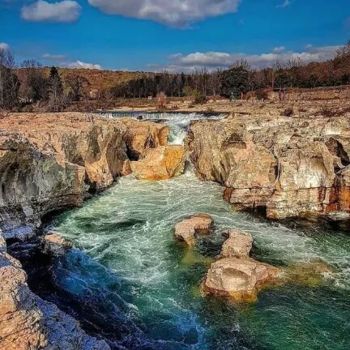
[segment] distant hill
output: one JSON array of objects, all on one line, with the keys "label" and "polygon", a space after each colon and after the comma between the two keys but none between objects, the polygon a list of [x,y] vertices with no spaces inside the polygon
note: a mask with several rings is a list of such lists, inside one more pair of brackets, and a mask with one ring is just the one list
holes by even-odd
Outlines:
[{"label": "distant hill", "polygon": [[[115,86],[129,81],[135,79],[139,78],[145,75],[152,75],[152,73],[141,72],[117,71],[101,70],[93,69],[71,68],[58,68],[59,73],[63,81],[67,75],[73,73],[85,77],[89,81],[90,85],[90,90],[96,89],[101,92],[109,89]],[[20,81],[24,80],[24,68],[20,68],[16,70],[17,77],[19,77]],[[45,67],[41,68],[38,68],[43,70],[47,76],[49,75],[50,67]]]}]

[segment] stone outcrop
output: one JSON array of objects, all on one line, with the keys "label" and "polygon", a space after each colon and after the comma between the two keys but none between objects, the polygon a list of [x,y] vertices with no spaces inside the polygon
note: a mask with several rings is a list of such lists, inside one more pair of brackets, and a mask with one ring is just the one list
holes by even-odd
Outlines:
[{"label": "stone outcrop", "polygon": [[175,237],[177,240],[185,242],[190,247],[194,246],[196,242],[196,235],[205,235],[209,234],[212,230],[214,221],[212,217],[206,214],[199,213],[192,216],[188,218],[183,220],[175,225]]},{"label": "stone outcrop", "polygon": [[144,158],[137,161],[131,162],[131,170],[137,179],[146,180],[165,180],[174,177],[183,173],[185,165],[185,151],[183,146],[167,145],[169,146],[160,146],[156,148],[152,148],[147,150],[144,156]]},{"label": "stone outcrop", "polygon": [[281,280],[282,272],[281,270],[268,264],[257,261],[249,257],[250,252],[253,244],[253,239],[251,235],[237,230],[229,230],[225,235],[227,239],[223,244],[219,260],[211,264],[211,266],[202,285],[202,289],[205,294],[210,294],[218,296],[227,297],[237,302],[250,302],[255,301],[260,290],[266,286],[279,282]]},{"label": "stone outcrop", "polygon": [[219,182],[225,187],[224,197],[239,210],[263,208],[268,218],[279,219],[295,217],[326,216],[331,213],[340,212],[350,212],[349,178],[350,166],[350,119],[344,117],[330,118],[320,117],[300,118],[272,117],[232,116],[222,121],[202,121],[192,123],[187,141],[187,146],[197,174],[201,179]]},{"label": "stone outcrop", "polygon": [[128,119],[112,120],[77,113],[33,115],[12,114],[0,122],[0,227],[4,232],[6,238],[17,238],[24,239],[34,234],[32,230],[40,225],[40,219],[48,213],[70,207],[79,206],[89,193],[102,190],[111,185],[119,176],[131,173],[129,155],[137,152],[141,156],[149,149],[166,143],[168,129],[161,125],[149,122],[140,122]]},{"label": "stone outcrop", "polygon": [[249,257],[249,254],[252,248],[253,240],[252,236],[249,234],[241,232],[237,230],[230,230],[224,235],[229,237],[224,243],[222,247],[221,253],[221,257],[227,258],[234,257],[240,258],[245,257]]},{"label": "stone outcrop", "polygon": [[4,241],[0,240],[0,247],[0,348],[6,350],[58,349],[75,350],[79,349],[94,350],[105,350],[110,349],[106,342],[101,341],[87,335],[80,327],[77,321],[61,311],[54,305],[43,300],[30,291],[27,284],[27,277],[19,262],[6,253],[4,249]]},{"label": "stone outcrop", "polygon": [[205,293],[232,298],[234,300],[239,302],[244,301],[255,301],[258,293],[264,286],[275,283],[279,279],[280,270],[270,265],[266,264],[247,258],[242,259],[236,258],[223,258],[213,263],[210,268],[203,284],[203,289]]},{"label": "stone outcrop", "polygon": [[44,236],[42,240],[43,242],[43,253],[54,256],[58,257],[64,255],[68,250],[72,248],[72,243],[63,238],[58,232],[50,231]]}]

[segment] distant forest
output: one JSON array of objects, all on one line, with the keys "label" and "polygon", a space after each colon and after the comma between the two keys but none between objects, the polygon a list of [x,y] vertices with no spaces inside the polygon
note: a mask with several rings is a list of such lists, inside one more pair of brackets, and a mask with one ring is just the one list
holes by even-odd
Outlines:
[{"label": "distant forest", "polygon": [[[181,97],[187,97],[192,98],[194,103],[204,103],[209,96],[220,96],[230,98],[243,98],[251,92],[255,92],[257,98],[265,99],[267,90],[282,90],[290,88],[312,88],[326,86],[350,85],[350,42],[338,50],[334,58],[325,62],[314,62],[306,64],[299,59],[292,60],[284,64],[277,62],[271,67],[258,70],[254,70],[244,61],[237,62],[225,70],[209,71],[203,68],[190,74],[165,72],[157,73],[125,73],[126,78],[120,80],[107,87],[97,89],[89,77],[89,72],[83,74],[81,70],[67,69],[63,77],[57,67],[43,68],[36,60],[26,60],[17,66],[13,56],[9,50],[0,48],[0,109],[7,110],[29,110],[38,106],[45,111],[60,111],[77,102],[90,100],[107,101],[114,101],[118,99],[151,98],[158,96]],[[122,77],[124,73],[108,72],[103,72],[104,76],[118,74]]]}]

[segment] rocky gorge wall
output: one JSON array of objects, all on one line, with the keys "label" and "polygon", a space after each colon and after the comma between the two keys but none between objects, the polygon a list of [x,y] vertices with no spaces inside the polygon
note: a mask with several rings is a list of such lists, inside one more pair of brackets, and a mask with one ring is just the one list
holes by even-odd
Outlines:
[{"label": "rocky gorge wall", "polygon": [[94,350],[106,350],[110,348],[106,342],[89,336],[81,329],[78,322],[60,310],[53,304],[40,298],[31,291],[27,283],[27,276],[19,261],[8,254],[5,239],[25,240],[35,235],[36,229],[40,227],[43,216],[58,210],[81,205],[84,199],[93,193],[107,188],[120,176],[129,174],[131,170],[130,163],[143,158],[149,150],[158,149],[162,150],[167,143],[168,128],[160,124],[124,119],[116,121],[75,113],[65,114],[25,115],[14,114],[0,121],[0,348],[5,350],[14,349],[19,350],[56,349],[75,350],[79,349]]},{"label": "rocky gorge wall", "polygon": [[335,220],[349,218],[350,206],[350,177],[350,160],[350,121],[347,116],[330,118],[323,117],[291,118],[280,116],[232,116],[221,121],[192,122],[187,141],[187,147],[197,175],[204,180],[216,181],[225,187],[224,198],[240,210],[263,208],[266,212],[266,216],[271,219],[282,219],[294,217],[325,217]]},{"label": "rocky gorge wall", "polygon": [[130,160],[136,160],[143,156],[147,149],[163,146],[167,143],[168,128],[158,124],[125,119],[116,121],[70,113],[57,115],[13,115],[1,121],[0,128],[0,226],[6,238],[30,236],[41,223],[41,218],[51,212],[70,207],[79,206],[90,193],[102,190],[109,186],[120,176],[130,173]]}]

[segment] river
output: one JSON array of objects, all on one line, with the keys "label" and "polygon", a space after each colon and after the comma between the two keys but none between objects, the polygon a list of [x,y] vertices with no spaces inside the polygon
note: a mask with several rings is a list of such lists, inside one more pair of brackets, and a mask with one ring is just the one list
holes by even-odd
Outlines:
[{"label": "river", "polygon": [[[80,319],[85,327],[93,334],[105,337],[115,349],[215,349],[340,350],[350,349],[350,238],[341,232],[329,231],[318,226],[311,226],[306,229],[293,229],[242,213],[235,212],[222,198],[223,188],[214,183],[198,181],[190,167],[182,176],[166,181],[154,182],[137,180],[132,176],[121,178],[117,184],[102,194],[85,203],[83,207],[69,211],[56,218],[53,224],[54,228],[67,238],[73,241],[76,248],[64,257],[56,260],[52,267],[53,281],[57,290],[56,298],[70,302],[66,310]],[[251,233],[254,238],[253,256],[257,259],[280,266],[322,259],[335,269],[322,283],[304,285],[296,284],[273,288],[260,293],[257,304],[238,305],[219,299],[201,296],[200,284],[210,264],[219,252],[223,241],[222,232],[228,228],[236,228]],[[195,249],[190,250],[174,240],[173,227],[180,219],[197,212],[204,212],[212,215],[215,221],[215,232],[212,236],[200,239]],[[171,127],[170,142],[176,144],[182,143],[189,120],[204,118],[198,115],[165,114],[148,116],[152,119],[161,119]]]}]

